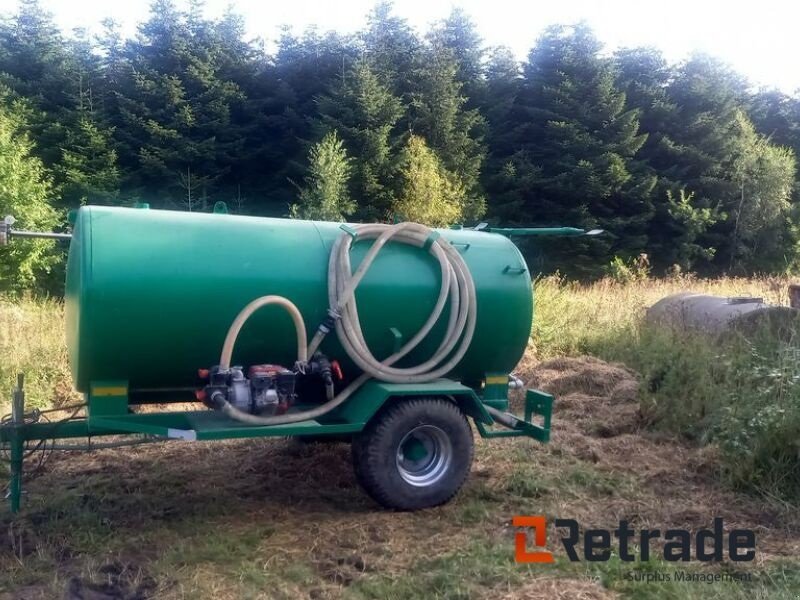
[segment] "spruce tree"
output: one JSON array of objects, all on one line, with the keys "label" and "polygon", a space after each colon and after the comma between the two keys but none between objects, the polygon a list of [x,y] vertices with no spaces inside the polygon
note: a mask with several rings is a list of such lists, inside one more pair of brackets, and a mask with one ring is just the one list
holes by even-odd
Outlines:
[{"label": "spruce tree", "polygon": [[[20,5],[19,13],[0,30],[0,77],[13,92],[8,98],[25,98],[28,110],[27,125],[36,141],[33,151],[54,174],[53,197],[60,206],[76,207],[83,197],[74,195],[74,181],[106,179],[109,172],[116,169],[114,150],[107,147],[111,130],[103,123],[97,98],[100,87],[101,63],[85,30],[77,29],[70,40],[65,40],[49,13],[43,9],[38,0],[24,0]],[[81,157],[81,152],[91,142],[86,136],[103,139],[91,148],[92,156]],[[106,180],[104,192],[113,193],[116,189],[116,181]],[[105,173],[93,172],[99,166]],[[68,171],[72,181],[65,179]]]},{"label": "spruce tree", "polygon": [[119,201],[120,172],[116,159],[116,153],[112,146],[111,131],[98,127],[89,116],[85,115],[80,118],[75,126],[68,131],[60,162],[55,169],[60,181],[60,191],[63,202],[66,206],[74,208],[82,204],[114,204]]},{"label": "spruce tree", "polygon": [[721,217],[718,207],[699,197],[691,183],[679,170],[674,159],[678,146],[673,137],[678,117],[678,105],[669,97],[668,86],[674,76],[673,70],[658,50],[650,48],[634,48],[618,51],[614,57],[618,87],[625,92],[627,107],[636,109],[639,115],[640,131],[648,136],[637,156],[644,164],[644,168],[658,178],[653,193],[654,216],[648,227],[648,252],[650,263],[658,272],[676,265],[684,270],[690,270],[697,262],[710,260],[717,249],[704,244],[703,237],[710,226],[714,225]]},{"label": "spruce tree", "polygon": [[692,196],[694,205],[699,209],[713,210],[716,217],[696,241],[709,259],[695,262],[694,267],[704,272],[727,269],[732,266],[733,250],[731,243],[735,227],[735,215],[740,197],[740,183],[736,175],[736,160],[746,142],[740,120],[740,107],[745,97],[746,87],[745,81],[723,62],[698,53],[677,67],[666,88],[667,98],[676,108],[667,113],[659,127],[665,132],[659,144],[648,154],[648,162],[672,190],[683,189]]},{"label": "spruce tree", "polygon": [[484,102],[486,90],[486,82],[484,76],[484,60],[486,53],[482,39],[472,18],[461,7],[454,7],[448,16],[434,27],[428,35],[429,41],[434,45],[447,49],[451,54],[457,66],[455,77],[462,87],[462,91],[467,100],[467,108],[476,108]]},{"label": "spruce tree", "polygon": [[485,70],[486,84],[487,88],[484,100],[480,108],[487,121],[488,130],[487,139],[488,153],[486,162],[482,172],[482,183],[487,192],[489,218],[493,220],[506,221],[513,214],[515,207],[520,206],[518,190],[517,167],[513,165],[510,158],[514,153],[513,145],[510,145],[507,134],[511,127],[511,112],[516,101],[521,83],[521,70],[520,65],[509,48],[503,47],[491,48]]},{"label": "spruce tree", "polygon": [[303,186],[299,188],[298,202],[290,206],[290,216],[294,218],[332,221],[344,221],[346,217],[354,212],[356,205],[349,195],[348,182],[351,171],[351,163],[343,144],[336,132],[332,131],[310,149],[308,160],[308,173]]},{"label": "spruce tree", "polygon": [[203,19],[201,2],[193,2],[188,13],[182,13],[171,0],[154,0],[148,20],[140,26],[138,38],[126,45],[120,94],[117,98],[121,132],[120,151],[125,163],[132,165],[127,185],[153,201],[169,206],[183,206],[187,203],[190,179],[197,198],[209,203],[219,191],[243,145],[242,137],[232,121],[232,115],[243,99],[243,92],[236,82],[223,78],[223,62],[215,24]]},{"label": "spruce tree", "polygon": [[467,108],[467,98],[462,91],[463,85],[458,79],[459,64],[451,50],[435,40],[419,54],[411,86],[409,118],[412,132],[425,138],[430,148],[434,150],[446,169],[459,179],[459,187],[464,189],[463,218],[474,223],[484,215],[486,208],[485,200],[480,181],[480,174],[486,151],[483,139],[485,121],[478,110]]},{"label": "spruce tree", "polygon": [[333,82],[346,73],[352,63],[355,51],[346,38],[333,32],[322,34],[311,27],[298,38],[285,29],[279,40],[277,51],[273,59],[274,65],[265,76],[266,92],[267,96],[264,106],[266,120],[259,139],[265,156],[261,168],[271,168],[270,177],[265,181],[269,194],[282,202],[291,200],[295,192],[290,182],[302,179],[305,167],[305,157],[320,132],[314,125],[317,114],[317,102],[322,95],[330,91]]},{"label": "spruce tree", "polygon": [[599,55],[603,46],[584,24],[573,27],[549,27],[539,39],[524,65],[523,80],[498,145],[503,171],[496,184],[508,204],[499,210],[507,219],[528,225],[565,225],[606,230],[607,234],[592,241],[572,240],[565,244],[555,240],[548,250],[554,266],[571,273],[596,273],[617,254],[623,257],[635,256],[647,248],[647,225],[653,214],[651,194],[656,179],[635,163],[634,157],[647,138],[638,131],[637,111],[626,108],[624,93],[615,87],[613,70],[609,61]]},{"label": "spruce tree", "polygon": [[406,109],[401,102],[380,79],[368,60],[362,58],[340,79],[336,80],[331,93],[320,97],[318,103],[321,127],[338,131],[354,159],[353,173],[351,184],[354,198],[360,208],[360,215],[367,220],[385,220],[389,218],[394,198],[392,187],[393,177],[396,166],[398,137],[394,128]]},{"label": "spruce tree", "polygon": [[459,178],[445,168],[433,150],[429,148],[421,136],[410,135],[400,157],[398,196],[394,208],[396,218],[425,224],[436,227],[446,227],[461,223],[464,217],[464,188]]},{"label": "spruce tree", "polygon": [[367,27],[359,36],[364,49],[365,56],[369,59],[382,80],[391,84],[393,93],[404,99],[409,90],[409,79],[415,65],[416,58],[422,44],[406,20],[393,14],[393,3],[389,1],[379,1],[367,17]]}]

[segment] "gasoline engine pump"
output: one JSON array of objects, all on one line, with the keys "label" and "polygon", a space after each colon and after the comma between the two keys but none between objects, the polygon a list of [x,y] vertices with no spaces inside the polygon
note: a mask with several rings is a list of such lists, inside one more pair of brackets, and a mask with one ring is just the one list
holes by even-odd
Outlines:
[{"label": "gasoline engine pump", "polygon": [[281,365],[267,364],[251,365],[247,371],[247,377],[242,366],[235,366],[225,369],[218,365],[208,369],[200,369],[198,373],[201,379],[209,382],[204,388],[196,391],[196,398],[211,408],[219,410],[227,403],[239,410],[248,414],[269,416],[285,414],[293,404],[297,396],[296,391],[298,381],[322,381],[326,391],[326,399],[331,400],[334,392],[334,380],[342,381],[341,369],[336,361],[330,361],[324,354],[316,353],[306,365],[298,362],[293,371]]}]

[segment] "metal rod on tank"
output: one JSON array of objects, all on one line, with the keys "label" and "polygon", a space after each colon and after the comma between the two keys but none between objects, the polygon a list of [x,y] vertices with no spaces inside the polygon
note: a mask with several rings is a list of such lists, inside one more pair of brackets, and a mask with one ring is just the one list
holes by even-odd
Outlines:
[{"label": "metal rod on tank", "polygon": [[601,229],[593,229],[588,231],[582,228],[570,227],[543,227],[519,228],[489,227],[486,223],[482,223],[474,228],[476,230],[503,235],[507,237],[517,236],[595,236],[605,232]]},{"label": "metal rod on tank", "polygon": [[33,238],[51,239],[60,240],[69,240],[72,238],[72,234],[67,233],[49,232],[43,232],[20,230],[9,230],[8,235],[12,237]]}]

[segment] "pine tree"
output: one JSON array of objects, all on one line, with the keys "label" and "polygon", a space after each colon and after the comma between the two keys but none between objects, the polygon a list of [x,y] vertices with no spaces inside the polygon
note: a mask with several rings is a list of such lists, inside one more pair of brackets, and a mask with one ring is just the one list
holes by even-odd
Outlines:
[{"label": "pine tree", "polygon": [[[61,116],[60,112],[71,104],[70,100],[77,96],[76,89],[77,79],[71,76],[73,71],[68,47],[53,20],[52,15],[43,8],[38,0],[20,0],[18,13],[3,25],[0,31],[0,80],[12,91],[14,96],[28,98],[30,107],[48,117],[31,114],[38,120],[29,124],[38,138],[49,135],[48,125]],[[57,160],[57,143],[47,160],[54,164]],[[39,148],[39,152],[48,152],[49,148]]]},{"label": "pine tree", "polygon": [[260,169],[269,169],[269,176],[264,182],[269,194],[284,205],[294,197],[294,189],[290,182],[302,178],[305,168],[305,158],[315,139],[319,139],[319,129],[314,126],[319,98],[330,91],[334,81],[341,78],[353,62],[355,48],[343,37],[333,32],[321,34],[314,28],[310,28],[299,38],[285,30],[279,39],[278,50],[274,58],[274,67],[266,74],[265,81],[267,97],[264,106],[265,121],[259,137],[263,161],[259,161]]},{"label": "pine tree", "polygon": [[392,185],[397,159],[398,136],[395,130],[398,121],[404,113],[405,109],[401,102],[379,78],[368,60],[362,59],[357,62],[352,69],[334,84],[332,93],[318,99],[321,127],[339,130],[345,145],[349,148],[354,159],[352,183],[353,196],[360,209],[360,214],[366,219],[388,220],[394,200]]},{"label": "pine tree", "polygon": [[343,144],[336,132],[332,131],[310,149],[308,160],[309,164],[304,186],[299,188],[300,192],[298,202],[290,207],[290,216],[294,218],[331,221],[342,221],[355,210],[357,204],[349,197],[348,182],[351,171],[351,163]]},{"label": "pine tree", "polygon": [[[119,104],[119,97],[130,74],[129,70],[130,66],[125,51],[125,46],[119,24],[111,19],[103,19],[102,24],[102,33],[97,36],[96,47],[101,53],[99,61],[100,81],[95,93],[96,102],[104,118],[108,119],[118,124],[121,122],[121,112]],[[116,130],[118,135],[123,134],[120,130]],[[127,163],[123,162],[123,167],[127,167]]]},{"label": "pine tree", "polygon": [[409,89],[409,78],[415,65],[415,61],[421,46],[420,41],[407,21],[393,14],[393,3],[389,1],[379,1],[367,17],[367,27],[359,36],[363,44],[365,54],[383,81],[392,84],[392,92],[404,99]]},{"label": "pine tree", "polygon": [[233,77],[240,74],[232,65],[230,44],[235,42],[222,34],[218,27],[229,36],[234,25],[229,14],[221,24],[204,19],[202,2],[193,2],[188,13],[181,12],[171,0],[157,0],[152,4],[150,19],[141,25],[138,38],[124,46],[124,60],[119,62],[120,91],[116,96],[120,159],[131,175],[126,184],[149,198],[157,198],[167,205],[184,206],[186,195],[186,173],[190,173],[198,197],[211,201],[211,197],[222,192],[231,193],[230,173],[245,147],[246,138],[241,119],[237,122],[233,117],[241,112],[246,100],[245,94]]},{"label": "pine tree", "polygon": [[731,241],[735,227],[735,216],[740,198],[740,182],[737,176],[737,157],[746,141],[740,123],[740,108],[746,97],[746,82],[726,64],[705,55],[697,54],[677,67],[666,89],[668,99],[676,108],[668,112],[659,127],[665,132],[659,145],[648,154],[648,162],[673,190],[679,187],[691,194],[697,208],[710,208],[718,217],[698,239],[699,246],[706,248],[711,260],[696,263],[694,267],[706,271],[729,269],[734,262]]},{"label": "pine tree", "polygon": [[464,190],[463,217],[470,221],[476,221],[484,215],[486,207],[482,188],[480,184],[480,172],[485,156],[485,148],[482,134],[486,123],[477,109],[467,109],[467,97],[462,94],[463,85],[457,78],[459,65],[451,51],[435,41],[418,54],[418,61],[414,71],[409,116],[412,131],[424,138],[448,170],[459,179],[459,187]]},{"label": "pine tree", "polygon": [[[508,116],[518,93],[521,80],[520,66],[512,51],[506,47],[497,47],[490,49],[485,69],[486,85],[486,93],[480,108],[488,123],[489,139],[494,140],[494,131],[500,129]],[[495,144],[490,141],[491,146]]]},{"label": "pine tree", "polygon": [[76,126],[68,131],[61,159],[55,170],[59,177],[62,199],[66,206],[75,207],[81,204],[115,204],[119,198],[120,171],[116,159],[116,153],[111,144],[112,131],[100,129],[88,115],[80,118]]},{"label": "pine tree", "polygon": [[795,95],[790,95],[774,89],[761,89],[750,97],[746,107],[748,115],[759,133],[763,134],[773,143],[791,148],[797,155],[800,150],[800,98]]},{"label": "pine tree", "polygon": [[476,108],[484,103],[486,90],[486,83],[483,73],[483,65],[486,52],[481,38],[474,22],[468,14],[460,7],[454,7],[446,19],[437,24],[431,31],[428,37],[432,44],[446,49],[450,52],[457,66],[455,78],[461,84],[463,93],[466,98],[468,108]]},{"label": "pine tree", "polygon": [[653,212],[650,195],[656,180],[633,160],[646,139],[638,131],[637,111],[626,108],[624,94],[615,87],[613,70],[608,60],[600,57],[601,44],[585,25],[574,27],[551,27],[541,36],[524,66],[524,77],[509,116],[509,125],[500,133],[494,160],[503,166],[495,185],[508,204],[498,211],[517,223],[544,225],[566,225],[589,228],[602,228],[609,233],[592,241],[571,240],[567,245],[555,242],[548,249],[559,268],[572,273],[595,273],[615,255],[636,256],[647,248],[646,228]]},{"label": "pine tree", "polygon": [[428,147],[424,139],[419,136],[410,135],[401,155],[399,172],[400,186],[397,200],[394,207],[396,217],[436,227],[446,227],[462,222],[464,215],[464,189],[460,180],[445,168],[433,150]]},{"label": "pine tree", "polygon": [[243,19],[229,9],[220,19],[206,19],[202,0],[190,0],[185,10],[171,0],[155,0],[135,39],[125,39],[110,21],[97,42],[82,30],[63,36],[38,0],[22,0],[18,14],[0,24],[0,81],[10,88],[0,106],[20,115],[21,126],[36,143],[29,149],[53,176],[49,196],[59,209],[85,202],[126,203],[139,197],[157,205],[201,209],[222,198],[253,214],[282,214],[287,204],[299,204],[293,181],[304,181],[309,153],[332,130],[348,153],[346,194],[336,194],[356,219],[391,220],[397,206],[425,221],[475,221],[483,212],[483,197],[489,198],[489,219],[506,223],[600,227],[610,233],[594,240],[548,241],[549,265],[574,274],[596,274],[613,255],[625,259],[644,251],[658,270],[677,264],[706,272],[780,270],[796,261],[800,237],[796,154],[800,149],[800,100],[773,90],[751,92],[746,81],[720,62],[699,54],[675,66],[652,48],[625,49],[606,59],[599,43],[586,26],[549,28],[537,43],[523,69],[507,48],[485,49],[470,17],[457,8],[421,36],[384,1],[372,9],[364,30],[352,37],[309,29],[297,37],[285,31],[273,56],[268,56],[259,42],[247,41]]},{"label": "pine tree", "polygon": [[638,111],[641,132],[648,136],[638,155],[646,169],[658,179],[653,192],[654,216],[648,227],[648,253],[650,262],[656,270],[662,271],[675,265],[688,271],[699,261],[707,261],[713,258],[716,249],[703,244],[703,239],[708,229],[723,217],[717,207],[697,196],[690,180],[682,175],[673,158],[679,146],[672,137],[678,118],[678,105],[669,97],[668,86],[674,76],[673,70],[667,63],[660,51],[648,47],[619,50],[614,57],[617,74],[616,84],[625,92],[627,106]]},{"label": "pine tree", "polygon": [[515,151],[514,147],[508,143],[508,132],[510,128],[511,114],[522,82],[520,65],[509,48],[499,47],[490,50],[485,72],[487,89],[484,100],[480,108],[487,121],[488,130],[487,141],[488,153],[485,166],[482,171],[482,181],[484,189],[488,190],[489,217],[494,220],[507,220],[521,204],[519,197],[520,182],[517,178],[517,168],[510,159]]}]

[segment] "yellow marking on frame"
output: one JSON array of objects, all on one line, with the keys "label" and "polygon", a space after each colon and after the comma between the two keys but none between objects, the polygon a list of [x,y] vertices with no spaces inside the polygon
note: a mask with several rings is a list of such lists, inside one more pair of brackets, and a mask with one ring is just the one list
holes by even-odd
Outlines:
[{"label": "yellow marking on frame", "polygon": [[494,376],[486,377],[485,382],[487,385],[500,384],[508,384],[508,377],[504,375],[502,376]]},{"label": "yellow marking on frame", "polygon": [[97,397],[122,396],[126,396],[128,391],[126,386],[107,386],[105,387],[93,387],[91,392],[92,396]]}]

